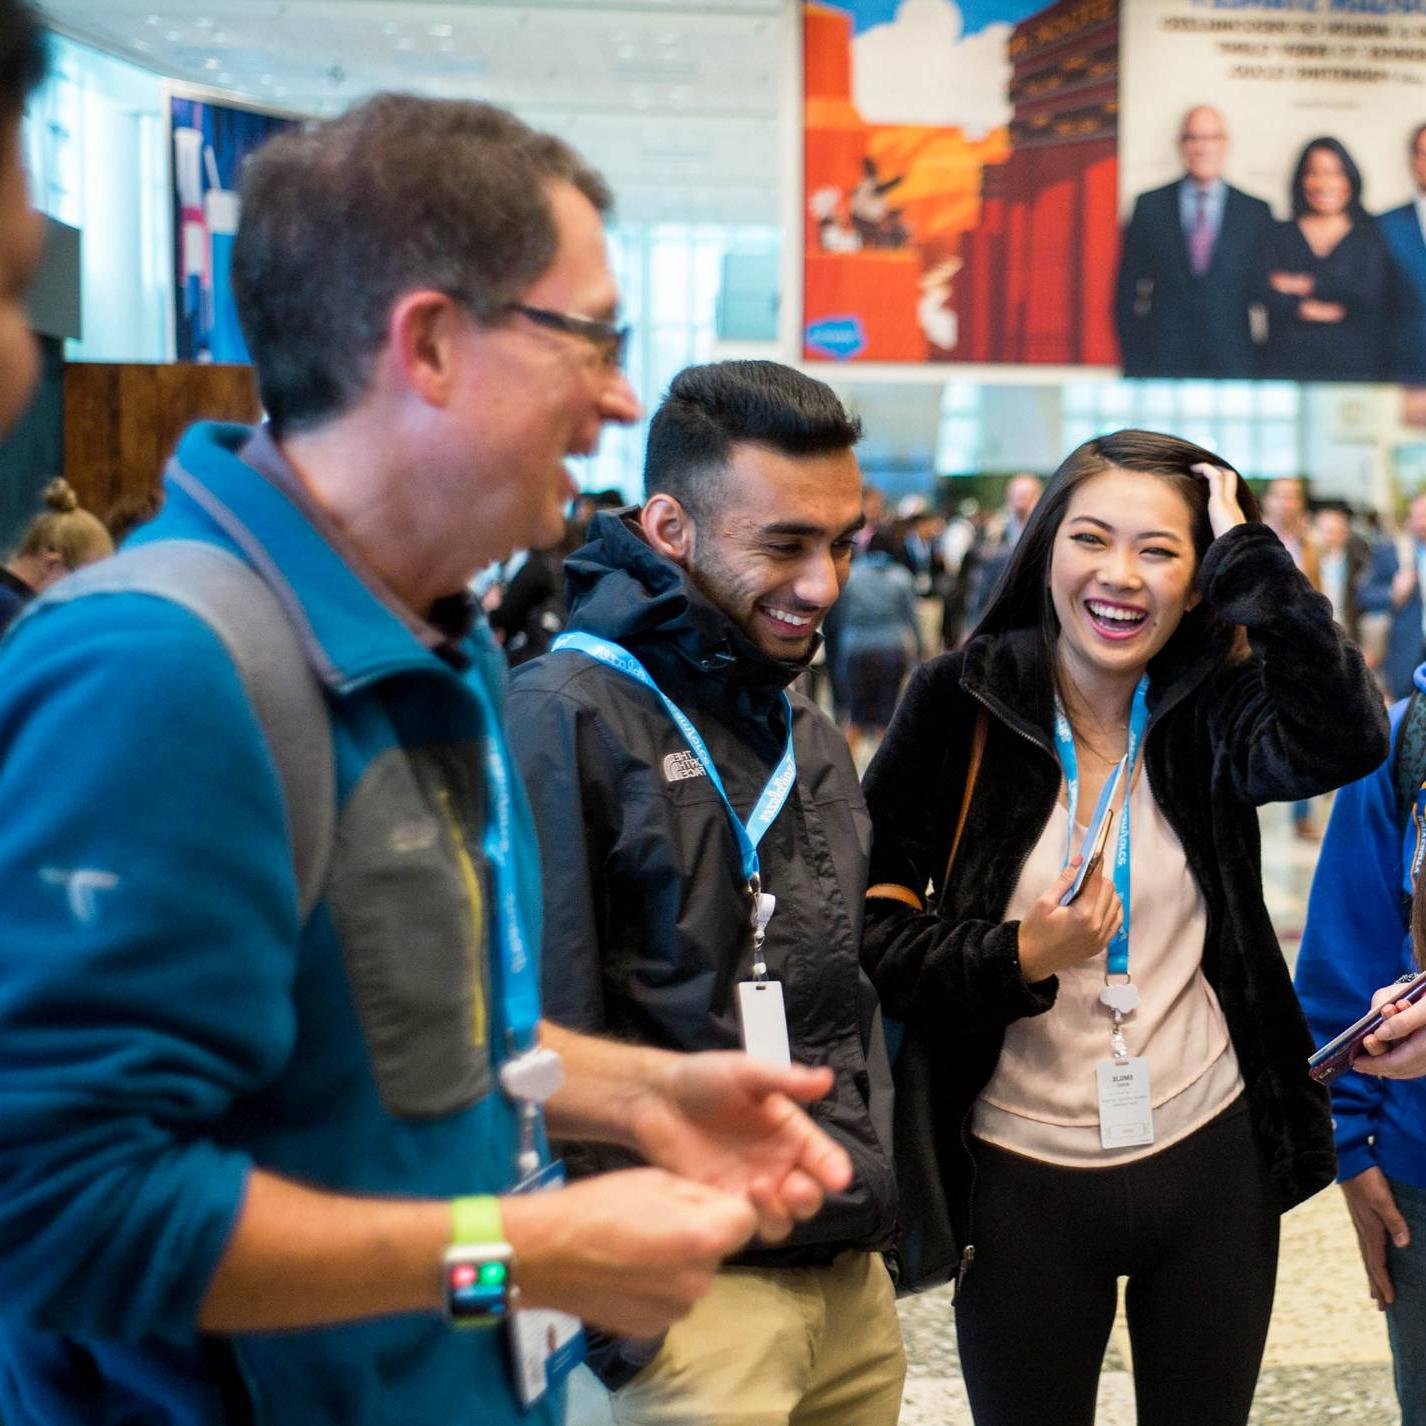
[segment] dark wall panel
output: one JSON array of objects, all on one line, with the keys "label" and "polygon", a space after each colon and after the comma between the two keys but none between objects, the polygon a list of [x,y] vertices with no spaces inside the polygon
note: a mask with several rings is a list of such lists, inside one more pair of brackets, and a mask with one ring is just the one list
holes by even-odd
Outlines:
[{"label": "dark wall panel", "polygon": [[12,433],[0,443],[0,556],[8,553],[39,509],[40,494],[48,480],[64,469],[64,379],[63,342],[60,338],[43,337],[39,339],[41,375],[34,397]]},{"label": "dark wall panel", "polygon": [[85,506],[101,516],[121,497],[137,497],[154,488],[185,427],[199,420],[254,422],[261,416],[254,372],[249,366],[192,364],[155,365],[74,363],[66,369],[64,387],[65,472]]}]

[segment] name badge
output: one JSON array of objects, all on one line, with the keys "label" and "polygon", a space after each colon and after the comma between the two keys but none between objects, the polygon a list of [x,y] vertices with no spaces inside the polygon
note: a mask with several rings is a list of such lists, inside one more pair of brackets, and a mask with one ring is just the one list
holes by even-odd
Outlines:
[{"label": "name badge", "polygon": [[1154,1138],[1148,1063],[1142,1056],[1120,1060],[1101,1061],[1097,1064],[1098,1092],[1101,1144],[1106,1150],[1153,1144]]},{"label": "name badge", "polygon": [[744,1048],[750,1056],[784,1067],[792,1064],[782,985],[774,981],[745,981],[738,984],[738,1004]]},{"label": "name badge", "polygon": [[[579,1319],[561,1312],[540,1308],[518,1309],[508,1318],[507,1337],[513,1382],[522,1407],[529,1409],[583,1360],[585,1343],[582,1324]],[[563,1186],[564,1180],[562,1164],[552,1163],[518,1185],[514,1192],[535,1192]]]}]

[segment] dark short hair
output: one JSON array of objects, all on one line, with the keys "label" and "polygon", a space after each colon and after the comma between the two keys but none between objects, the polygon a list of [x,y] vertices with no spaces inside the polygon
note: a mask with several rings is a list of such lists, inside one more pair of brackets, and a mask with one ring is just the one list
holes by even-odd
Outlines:
[{"label": "dark short hair", "polygon": [[1338,160],[1349,183],[1350,193],[1348,209],[1353,222],[1367,222],[1367,215],[1362,203],[1362,180],[1360,171],[1344,145],[1338,140],[1329,136],[1321,136],[1310,141],[1301,152],[1292,180],[1291,191],[1292,212],[1294,217],[1300,217],[1311,211],[1305,195],[1304,180],[1307,166],[1313,151],[1327,151]]},{"label": "dark short hair", "polygon": [[0,122],[9,122],[21,114],[28,97],[44,78],[48,59],[45,33],[33,8],[26,0],[0,0]]},{"label": "dark short hair", "polygon": [[560,140],[532,129],[503,109],[481,103],[384,93],[334,119],[280,134],[255,153],[243,168],[241,217],[233,248],[232,275],[239,320],[257,371],[262,401],[278,433],[318,425],[348,409],[365,391],[373,359],[384,343],[389,312],[401,294],[426,287],[451,295],[480,323],[495,323],[551,264],[558,244],[547,186],[557,182],[573,184],[602,214],[613,205],[602,178]]},{"label": "dark short hair", "polygon": [[644,473],[645,497],[660,493],[675,497],[696,520],[716,507],[716,490],[735,444],[758,444],[788,456],[809,456],[843,451],[855,445],[862,435],[861,421],[847,412],[831,387],[786,365],[770,361],[739,360],[688,367],[676,376],[650,423]]},{"label": "dark short hair", "polygon": [[[1207,481],[1191,472],[1194,465],[1204,462],[1235,473],[1237,499],[1248,521],[1260,520],[1258,505],[1246,481],[1222,457],[1189,441],[1160,432],[1127,429],[1086,441],[1067,456],[1047,484],[974,632],[998,633],[1019,627],[1039,628],[1050,668],[1054,666],[1053,651],[1060,627],[1052,603],[1049,577],[1054,543],[1074,491],[1087,480],[1113,469],[1147,474],[1163,479],[1182,497],[1188,508],[1196,563],[1200,565],[1214,537],[1208,513]],[[1204,602],[1184,618],[1170,643],[1176,646],[1202,641],[1220,641],[1225,659],[1232,652],[1233,632]]]}]

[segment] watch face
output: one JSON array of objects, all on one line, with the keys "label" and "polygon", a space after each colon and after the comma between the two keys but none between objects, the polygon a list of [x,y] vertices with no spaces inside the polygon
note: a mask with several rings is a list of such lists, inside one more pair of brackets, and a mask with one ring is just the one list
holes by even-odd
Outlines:
[{"label": "watch face", "polygon": [[497,1258],[471,1257],[446,1263],[447,1301],[450,1314],[455,1319],[489,1319],[503,1317],[508,1311],[509,1289],[509,1264]]}]

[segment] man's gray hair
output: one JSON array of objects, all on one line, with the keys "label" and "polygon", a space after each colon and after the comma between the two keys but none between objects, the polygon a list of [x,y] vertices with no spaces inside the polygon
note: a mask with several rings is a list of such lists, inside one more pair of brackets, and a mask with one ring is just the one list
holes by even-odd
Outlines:
[{"label": "man's gray hair", "polygon": [[322,424],[350,407],[366,389],[373,359],[385,341],[388,317],[400,294],[427,287],[450,295],[481,322],[494,323],[553,262],[557,241],[548,188],[554,182],[571,183],[603,214],[613,203],[604,180],[559,139],[532,129],[507,111],[481,103],[385,93],[366,101],[337,118],[280,134],[249,158],[242,177],[242,213],[233,251],[232,275],[239,317],[257,371],[263,403],[278,434]]}]

